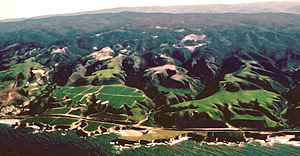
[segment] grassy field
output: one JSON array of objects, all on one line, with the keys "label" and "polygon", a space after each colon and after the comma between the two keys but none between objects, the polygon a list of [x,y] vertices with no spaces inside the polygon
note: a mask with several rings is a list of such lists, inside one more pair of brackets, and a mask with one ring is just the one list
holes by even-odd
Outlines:
[{"label": "grassy field", "polygon": [[115,127],[115,125],[111,124],[103,124],[100,126],[104,126],[102,127],[109,129],[107,128]]},{"label": "grassy field", "polygon": [[59,100],[63,99],[66,95],[69,98],[71,98],[76,101],[80,101],[83,96],[88,93],[93,93],[100,89],[98,88],[100,87],[88,86],[81,86],[77,87],[62,87],[56,90],[52,95],[58,99]]},{"label": "grassy field", "polygon": [[70,125],[75,122],[79,120],[78,119],[74,119],[61,117],[48,117],[42,116],[38,116],[36,117],[28,118],[21,121],[21,123],[25,123],[38,122],[45,124],[56,125],[60,124],[61,125]]},{"label": "grassy field", "polygon": [[70,125],[75,122],[79,120],[77,119],[73,119],[60,117],[58,118],[57,118],[50,123],[50,125],[59,125],[57,124],[64,125]]},{"label": "grassy field", "polygon": [[71,87],[62,87],[55,91],[52,95],[58,99],[56,100],[60,100],[64,98],[64,97],[68,97],[72,99],[77,102],[79,101],[83,103],[86,103],[89,96],[84,97],[85,95],[90,94],[95,94],[99,100],[103,101],[107,101],[108,100],[110,105],[116,108],[121,108],[126,103],[129,107],[133,105],[138,101],[150,102],[151,100],[141,91],[135,88],[133,88],[121,85],[107,85],[99,87],[97,86],[93,86],[87,85],[89,86]]},{"label": "grassy field", "polygon": [[49,124],[53,121],[57,119],[58,118],[50,117],[45,117],[41,116],[39,117],[34,117],[25,119],[20,122],[23,123],[27,123],[34,122],[38,122],[46,124]]},{"label": "grassy field", "polygon": [[124,121],[128,119],[128,115],[120,114],[103,113],[102,113],[96,113],[89,116],[91,117],[95,117],[101,119],[109,120],[113,120]]},{"label": "grassy field", "polygon": [[59,108],[49,109],[43,113],[47,114],[66,114],[72,109],[70,108],[66,108],[62,107],[64,108]]},{"label": "grassy field", "polygon": [[[100,119],[125,121],[129,120],[136,123],[143,119],[147,118],[147,114],[144,112],[148,112],[149,108],[153,107],[152,101],[141,91],[135,88],[128,87],[123,85],[110,85],[98,86],[86,85],[88,86],[70,87],[66,86],[56,89],[52,96],[56,97],[57,102],[58,100],[64,101],[68,98],[75,104],[69,105],[66,101],[65,103],[69,108],[74,106],[79,107],[76,103],[80,103],[86,106],[81,106],[82,110],[74,111],[70,112],[70,114],[80,115],[84,114],[85,111],[89,110],[89,107],[93,102],[90,100],[94,97],[98,101],[104,102],[107,104],[100,106],[103,108],[108,108],[109,112],[106,112],[106,109],[103,110],[104,112],[101,110],[97,110],[101,112],[94,112],[88,114],[88,115],[95,114],[94,116]],[[44,113],[52,114],[59,113],[67,113],[71,109],[66,108],[62,109],[54,109],[48,110]],[[141,101],[143,104],[142,106]]]},{"label": "grassy field", "polygon": [[82,111],[79,109],[75,110],[73,110],[68,114],[77,115],[81,115]]},{"label": "grassy field", "polygon": [[105,124],[92,121],[87,121],[87,125],[88,124],[83,130],[88,131],[90,132],[95,131],[99,129],[100,126],[101,128],[101,126],[107,129],[108,129],[115,126],[116,125],[110,124]]},{"label": "grassy field", "polygon": [[115,108],[119,108],[123,106],[126,103],[129,107],[133,105],[136,101],[144,101],[149,100],[145,95],[144,93],[137,89],[129,87],[118,85],[110,85],[108,86],[104,86],[100,91],[97,97],[98,98],[104,101],[109,100],[109,104],[115,107]]},{"label": "grassy field", "polygon": [[87,125],[88,124],[83,130],[88,131],[94,131],[98,130],[99,126],[103,125],[102,124],[97,122],[87,121]]}]

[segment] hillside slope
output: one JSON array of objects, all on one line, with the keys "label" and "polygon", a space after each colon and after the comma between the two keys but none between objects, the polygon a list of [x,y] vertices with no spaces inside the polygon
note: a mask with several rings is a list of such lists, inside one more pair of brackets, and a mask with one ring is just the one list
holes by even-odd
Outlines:
[{"label": "hillside slope", "polygon": [[[22,122],[38,122],[51,125],[72,125],[80,123],[81,119],[94,119],[98,121],[111,123],[113,125],[103,125],[98,123],[90,122],[87,129],[92,131],[101,127],[108,128],[119,124],[157,126],[181,128],[210,127],[226,127],[230,126],[265,129],[270,128],[288,128],[300,126],[300,120],[297,115],[300,109],[299,97],[300,43],[300,16],[296,14],[276,13],[265,13],[245,14],[237,13],[215,14],[186,14],[142,13],[124,12],[122,13],[113,13],[32,19],[19,22],[0,23],[0,94],[1,116],[29,115],[33,117]],[[33,116],[49,116],[49,114],[57,117],[46,118]],[[65,119],[71,116],[77,119]]]}]

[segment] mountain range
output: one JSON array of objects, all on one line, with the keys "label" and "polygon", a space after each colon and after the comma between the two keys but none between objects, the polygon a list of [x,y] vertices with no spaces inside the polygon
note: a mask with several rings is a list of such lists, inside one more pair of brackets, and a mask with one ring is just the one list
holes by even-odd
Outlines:
[{"label": "mountain range", "polygon": [[[61,16],[72,16],[88,14],[110,13],[129,12],[155,13],[170,13],[174,14],[195,13],[291,13],[300,14],[300,3],[297,1],[275,1],[271,2],[261,2],[251,3],[229,4],[213,4],[191,5],[167,6],[152,6],[130,7],[122,7],[106,9],[80,12],[63,14],[46,15],[42,16],[32,17],[33,19],[37,19],[50,17]],[[6,22],[17,21],[24,20],[32,18],[21,18],[19,19],[10,19],[0,20],[0,22]]]},{"label": "mountain range", "polygon": [[[300,127],[299,113],[300,109],[299,88],[300,76],[300,14],[282,13],[190,13],[182,14],[121,12],[115,13],[87,14],[83,15],[52,17],[0,23],[0,92],[1,116],[17,117],[22,119],[21,124],[32,123],[58,126],[64,125],[73,126],[80,123],[83,119],[94,120],[84,124],[84,130],[92,132],[102,127],[110,128],[119,125],[124,125],[172,128],[226,128],[230,127],[264,129],[279,129]],[[102,126],[95,121],[106,122]]]}]

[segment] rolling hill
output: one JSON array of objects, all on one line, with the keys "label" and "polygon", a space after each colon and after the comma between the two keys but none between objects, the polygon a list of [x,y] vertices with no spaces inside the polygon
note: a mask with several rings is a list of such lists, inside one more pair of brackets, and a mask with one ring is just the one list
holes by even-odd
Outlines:
[{"label": "rolling hill", "polygon": [[296,117],[300,106],[299,100],[300,34],[300,14],[282,13],[189,13],[185,14],[120,12],[116,13],[86,14],[70,16],[51,17],[39,19],[32,19],[16,22],[0,22],[0,74],[1,116],[32,116],[22,120],[22,124],[39,123],[51,126],[71,126],[85,125],[83,129],[92,132],[102,128],[102,132],[119,124],[130,125],[176,128],[223,127],[231,126],[245,128],[269,129],[274,128],[290,128],[299,127],[300,119]]}]

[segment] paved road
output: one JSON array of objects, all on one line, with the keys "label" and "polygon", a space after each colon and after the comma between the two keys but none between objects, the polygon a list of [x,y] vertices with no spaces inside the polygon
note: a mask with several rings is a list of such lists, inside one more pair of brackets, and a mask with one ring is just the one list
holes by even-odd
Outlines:
[{"label": "paved road", "polygon": [[[157,127],[143,126],[135,124],[124,122],[116,122],[102,121],[96,118],[88,117],[84,117],[75,115],[65,114],[41,114],[36,116],[58,117],[71,118],[76,119],[80,119],[97,122],[105,124],[113,124],[119,126],[131,126],[136,128],[147,129],[164,130],[183,131],[202,131],[221,132],[234,132],[238,131],[245,132],[282,132],[286,133],[290,132],[295,133],[297,132],[300,133],[300,129],[293,129],[273,130],[265,130],[250,128],[169,128]],[[33,116],[31,116],[17,116],[19,118],[29,118]],[[15,118],[17,117],[15,116],[6,116],[6,118],[11,118],[9,119]]]}]

